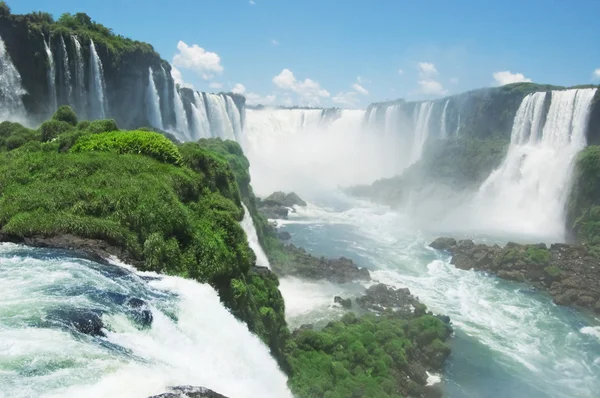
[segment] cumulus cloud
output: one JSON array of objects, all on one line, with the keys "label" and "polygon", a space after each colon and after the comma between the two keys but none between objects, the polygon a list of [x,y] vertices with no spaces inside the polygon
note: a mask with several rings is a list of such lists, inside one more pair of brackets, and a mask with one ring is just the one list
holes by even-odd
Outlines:
[{"label": "cumulus cloud", "polygon": [[509,71],[500,71],[493,73],[494,80],[498,86],[502,86],[508,84],[522,82],[530,82],[533,80],[526,78],[523,74],[519,73],[512,73]]},{"label": "cumulus cloud", "polygon": [[427,95],[435,96],[446,95],[449,91],[443,88],[443,87],[439,82],[432,79],[424,79],[417,82],[420,88],[420,93]]},{"label": "cumulus cloud", "polygon": [[219,74],[223,72],[224,68],[221,64],[220,56],[216,53],[207,51],[196,44],[190,46],[183,41],[179,41],[177,46],[178,52],[173,58],[173,65],[183,69],[187,69],[193,71],[201,76],[204,80],[209,80],[213,78],[215,74]]},{"label": "cumulus cloud", "polygon": [[192,84],[186,83],[183,79],[181,72],[177,68],[172,65],[171,68],[171,75],[175,83],[176,84],[181,85],[179,86],[189,88],[194,90],[194,86]]},{"label": "cumulus cloud", "polygon": [[593,75],[594,80],[600,80],[600,68],[598,68],[594,70]]},{"label": "cumulus cloud", "polygon": [[348,106],[353,107],[351,106],[356,106],[358,102],[357,96],[357,92],[353,91],[349,92],[340,92],[336,94],[336,95],[332,97],[332,101],[337,104]]},{"label": "cumulus cloud", "polygon": [[246,90],[245,86],[239,83],[238,83],[230,90],[234,93],[239,94],[244,94]]},{"label": "cumulus cloud", "polygon": [[215,82],[211,82],[209,85],[210,88],[215,89],[221,89],[223,85],[221,83]]},{"label": "cumulus cloud", "polygon": [[308,78],[304,80],[297,80],[293,73],[288,69],[283,69],[280,73],[272,79],[273,83],[281,89],[292,91],[299,95],[303,102],[309,105],[319,105],[321,98],[326,98],[330,96],[330,93],[326,90],[320,87],[319,83]]},{"label": "cumulus cloud", "polygon": [[363,95],[369,95],[369,94],[368,90],[361,86],[360,84],[356,83],[352,85],[352,88],[357,92]]},{"label": "cumulus cloud", "polygon": [[423,62],[419,62],[418,65],[419,73],[422,78],[430,77],[434,76],[438,74],[438,72],[434,64],[432,63]]}]

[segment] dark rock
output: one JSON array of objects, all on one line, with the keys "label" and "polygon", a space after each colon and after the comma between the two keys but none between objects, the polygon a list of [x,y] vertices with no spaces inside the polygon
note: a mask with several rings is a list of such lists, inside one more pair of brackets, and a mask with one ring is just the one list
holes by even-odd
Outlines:
[{"label": "dark rock", "polygon": [[416,308],[422,309],[423,305],[411,294],[408,288],[394,288],[381,283],[371,286],[366,290],[365,295],[356,299],[357,304],[364,309],[370,311],[377,313],[382,313],[388,311],[392,311],[397,314],[402,316],[411,317],[416,314]]},{"label": "dark rock", "polygon": [[295,193],[293,192],[287,194],[283,192],[279,191],[273,193],[263,200],[266,204],[272,203],[270,204],[275,204],[288,207],[292,207],[296,205],[299,206],[305,206],[308,204]]},{"label": "dark rock", "polygon": [[281,231],[277,233],[279,240],[287,240],[291,239],[291,234],[289,232],[285,231]]},{"label": "dark rock", "polygon": [[451,320],[449,316],[445,315],[435,315],[436,318],[440,320],[446,324],[450,324]]},{"label": "dark rock", "polygon": [[150,327],[153,321],[153,316],[151,311],[148,307],[145,301],[137,298],[129,298],[125,303],[130,309],[130,314],[134,320],[134,321],[144,327]]},{"label": "dark rock", "polygon": [[168,392],[159,395],[155,395],[148,398],[195,398],[228,398],[214,391],[203,387],[187,386],[177,386],[175,387],[170,387]]},{"label": "dark rock", "polygon": [[343,299],[343,298],[339,296],[335,296],[334,299],[334,303],[340,304],[343,308],[351,308],[351,299]]},{"label": "dark rock", "polygon": [[102,330],[104,326],[101,317],[101,313],[98,311],[87,309],[69,308],[67,309],[58,309],[54,310],[48,314],[48,319],[52,322],[57,323],[70,329],[92,336],[106,336]]},{"label": "dark rock", "polygon": [[549,293],[557,304],[583,307],[600,313],[600,309],[597,304],[600,300],[600,269],[599,262],[595,254],[591,249],[584,245],[556,243],[551,245],[549,249],[544,243],[534,244],[520,244],[513,242],[507,243],[503,248],[496,245],[490,246],[475,243],[469,240],[462,240],[454,244],[453,238],[437,238],[430,246],[434,248],[449,251],[452,255],[451,263],[457,267],[465,270],[472,269],[493,273],[501,278],[518,282],[525,282]]}]

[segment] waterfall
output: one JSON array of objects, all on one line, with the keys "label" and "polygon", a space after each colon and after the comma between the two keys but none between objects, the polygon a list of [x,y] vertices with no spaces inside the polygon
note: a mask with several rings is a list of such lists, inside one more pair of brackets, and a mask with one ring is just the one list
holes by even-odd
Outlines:
[{"label": "waterfall", "polygon": [[163,129],[163,125],[161,112],[160,105],[160,99],[155,84],[153,75],[153,71],[151,67],[149,67],[148,84],[145,98],[145,102],[147,115],[148,120],[151,126],[158,129]]},{"label": "waterfall", "polygon": [[222,95],[216,94],[208,94],[207,92],[206,97],[207,105],[212,135],[214,137],[219,137],[223,139],[228,139],[235,140],[235,137],[232,124],[227,112],[225,99]]},{"label": "waterfall", "polygon": [[174,91],[174,105],[176,120],[176,130],[185,137],[189,140],[193,140],[190,133],[189,129],[187,116],[180,93],[177,89],[177,87],[173,87]]},{"label": "waterfall", "polygon": [[62,71],[62,88],[65,90],[66,94],[64,99],[66,104],[73,105],[73,91],[69,60],[67,48],[65,44],[64,39],[61,34],[60,39],[62,58],[62,63],[61,67]]},{"label": "waterfall", "polygon": [[75,110],[82,120],[87,118],[87,96],[85,84],[85,75],[84,68],[85,68],[81,44],[76,36],[71,36],[71,38],[75,48],[75,77],[74,81],[75,89],[75,93],[74,97],[75,101]]},{"label": "waterfall", "polygon": [[107,101],[105,95],[106,90],[105,85],[102,62],[98,56],[94,42],[90,39],[90,80],[89,84],[90,92],[90,110],[89,114],[92,119],[102,119],[106,118],[107,106]]},{"label": "waterfall", "polygon": [[51,50],[49,40],[47,43],[44,39],[44,44],[47,57],[48,65],[47,74],[49,93],[49,99],[50,113],[54,113],[57,108],[57,100],[56,77],[55,64],[54,60],[54,56]]},{"label": "waterfall", "polygon": [[442,113],[441,120],[440,137],[444,139],[448,137],[447,128],[447,119],[446,121],[447,115],[447,108],[450,101],[451,100],[447,100],[445,103]]},{"label": "waterfall", "polygon": [[[171,110],[174,110],[176,118],[177,118],[177,111],[176,104],[173,102],[177,99],[175,97],[171,102],[171,96],[170,87],[168,83],[170,81],[172,82],[172,86],[173,92],[176,97],[177,93],[177,88],[173,79],[169,79],[165,69],[161,64],[161,72],[163,77],[164,83],[162,87],[160,98],[162,103],[161,112],[166,116],[166,120],[162,120],[165,127],[171,124],[170,120],[172,120],[170,115],[172,115]],[[182,131],[177,128],[177,119],[175,121],[177,130]],[[183,140],[188,139],[185,137],[179,137]]]},{"label": "waterfall", "polygon": [[[578,152],[586,146],[585,132],[590,109],[590,105],[596,89],[571,89],[560,91],[552,91],[549,95],[545,93],[535,93],[527,95],[523,100],[514,119],[510,145],[505,159],[500,167],[492,173],[480,188],[477,198],[478,203],[486,209],[486,217],[498,227],[523,233],[538,233],[542,231],[555,239],[564,239],[564,226],[565,206],[569,191],[573,162]],[[550,96],[550,105],[544,122],[544,103]]]},{"label": "waterfall", "polygon": [[433,102],[424,102],[416,106],[414,112],[414,137],[411,151],[409,159],[409,165],[413,164],[421,158],[424,146],[429,134],[430,119],[433,107]]},{"label": "waterfall", "polygon": [[[248,330],[247,325],[239,321],[221,303],[217,292],[209,285],[177,277],[146,273],[137,273],[125,265],[102,264],[69,255],[63,251],[29,248],[12,244],[0,244],[0,287],[3,297],[0,325],[0,348],[4,370],[0,382],[0,391],[7,396],[100,397],[146,398],[165,392],[170,385],[193,385],[206,387],[229,397],[291,398],[286,378],[262,341]],[[72,325],[70,316],[78,313],[100,315],[105,328],[105,337],[95,337],[82,334]]]},{"label": "waterfall", "polygon": [[242,203],[244,211],[244,216],[241,225],[247,236],[248,244],[255,254],[256,256],[256,265],[263,267],[266,267],[270,269],[270,264],[266,254],[262,248],[258,239],[257,232],[253,222],[252,216],[246,206]]},{"label": "waterfall", "polygon": [[22,121],[26,116],[26,112],[21,97],[26,93],[21,84],[21,78],[19,73],[13,64],[10,56],[6,49],[4,41],[0,37],[0,120]]},{"label": "waterfall", "polygon": [[192,141],[196,141],[201,138],[211,138],[211,130],[203,95],[195,91],[194,94],[194,102],[190,105],[192,105],[192,120],[193,130],[190,134],[192,137]]},{"label": "waterfall", "polygon": [[229,117],[232,127],[235,139],[239,141],[241,137],[242,130],[241,115],[238,109],[233,100],[230,96],[226,95],[225,96],[227,113]]},{"label": "waterfall", "polygon": [[455,132],[455,136],[457,137],[459,136],[460,128],[460,114],[458,114],[458,118],[457,125]]}]

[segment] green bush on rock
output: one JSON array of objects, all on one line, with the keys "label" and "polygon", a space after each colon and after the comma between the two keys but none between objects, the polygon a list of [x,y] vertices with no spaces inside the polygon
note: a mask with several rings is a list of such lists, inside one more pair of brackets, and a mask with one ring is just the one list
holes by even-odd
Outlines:
[{"label": "green bush on rock", "polygon": [[40,133],[42,142],[50,141],[57,137],[61,134],[69,131],[74,129],[73,125],[69,123],[63,121],[55,120],[50,120],[43,123],[39,128]]},{"label": "green bush on rock", "polygon": [[[119,130],[119,129],[116,123],[113,119],[99,119],[101,120],[96,120],[89,122],[80,122],[81,126],[79,128],[93,134],[98,134],[107,132],[111,132]],[[85,126],[85,128],[81,127]]]},{"label": "green bush on rock", "polygon": [[62,121],[70,124],[73,126],[77,126],[78,122],[77,116],[71,107],[64,105],[59,107],[53,116],[52,120]]}]

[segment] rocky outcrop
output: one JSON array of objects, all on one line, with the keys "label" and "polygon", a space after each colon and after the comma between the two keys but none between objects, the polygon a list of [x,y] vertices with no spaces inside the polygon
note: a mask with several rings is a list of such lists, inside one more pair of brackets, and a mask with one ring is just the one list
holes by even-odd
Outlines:
[{"label": "rocky outcrop", "polygon": [[330,259],[323,257],[316,257],[306,252],[306,250],[292,244],[284,246],[284,253],[288,256],[284,263],[273,262],[272,265],[273,270],[280,275],[287,276],[294,276],[314,280],[320,280],[325,279],[334,283],[347,283],[355,281],[366,281],[370,280],[370,272],[365,268],[360,268],[350,259],[343,257],[336,259]]},{"label": "rocky outcrop", "polygon": [[299,206],[303,207],[308,204],[303,200],[294,192],[288,193],[277,191],[262,200],[257,200],[257,206],[260,212],[264,214],[267,219],[287,219],[290,210],[295,206]]},{"label": "rocky outcrop", "polygon": [[203,387],[187,386],[176,386],[174,387],[170,387],[168,392],[159,395],[155,395],[148,398],[215,398],[228,398],[214,391]]},{"label": "rocky outcrop", "polygon": [[352,304],[352,303],[351,299],[345,299],[339,296],[335,296],[334,299],[334,303],[338,304],[342,307],[347,309],[351,308]]},{"label": "rocky outcrop", "polygon": [[453,255],[451,263],[462,270],[475,269],[492,273],[501,278],[521,282],[527,282],[537,288],[548,292],[553,298],[556,304],[582,307],[600,313],[600,256],[596,251],[585,245],[565,244],[552,244],[549,248],[544,244],[520,244],[509,242],[505,246],[477,244],[470,240],[463,240],[457,241],[451,238],[437,238],[430,246],[436,249],[446,251]]},{"label": "rocky outcrop", "polygon": [[395,288],[381,283],[369,287],[363,296],[356,299],[356,303],[361,307],[366,310],[376,313],[392,312],[400,316],[406,317],[417,316],[425,314],[425,306],[420,303],[418,299],[411,294],[408,288]]},{"label": "rocky outcrop", "polygon": [[103,329],[104,325],[101,318],[102,312],[88,309],[72,308],[67,308],[63,309],[56,309],[49,313],[47,317],[50,323],[59,324],[57,325],[65,327],[68,329],[92,336],[105,336]]}]

